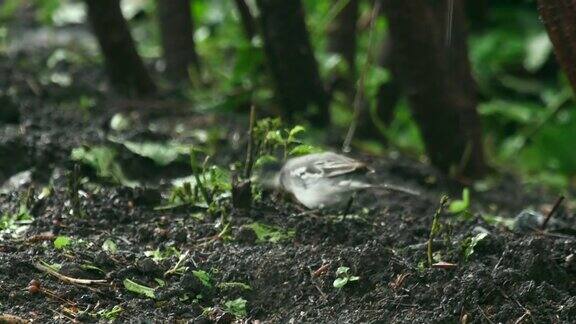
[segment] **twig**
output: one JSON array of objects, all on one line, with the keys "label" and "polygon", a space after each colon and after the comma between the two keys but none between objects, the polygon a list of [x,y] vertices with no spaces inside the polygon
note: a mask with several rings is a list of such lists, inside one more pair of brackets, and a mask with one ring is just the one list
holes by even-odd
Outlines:
[{"label": "twig", "polygon": [[565,91],[561,91],[558,96],[559,99],[556,100],[547,107],[549,112],[533,129],[528,132],[521,144],[514,152],[516,157],[520,156],[520,152],[524,150],[527,145],[543,128],[555,118],[565,105],[566,102],[572,98],[572,92],[569,88]]},{"label": "twig", "polygon": [[366,61],[364,65],[358,82],[357,89],[354,99],[353,106],[353,117],[342,147],[342,152],[350,152],[350,146],[357,128],[358,120],[360,116],[360,111],[364,98],[364,90],[366,79],[373,57],[373,50],[375,42],[375,22],[379,11],[380,11],[381,2],[376,0],[371,15],[370,30]]},{"label": "twig", "polygon": [[481,305],[477,305],[477,307],[479,310],[481,314],[484,318],[485,319],[491,324],[493,324],[495,323],[491,320],[489,318],[484,311],[480,306]]},{"label": "twig", "polygon": [[549,221],[552,217],[557,211],[561,204],[565,198],[564,196],[560,196],[557,200],[550,212],[549,212],[541,226],[541,230],[544,230],[546,227]]},{"label": "twig", "polygon": [[175,265],[164,273],[164,277],[166,277],[171,274],[176,272],[179,268],[183,261],[188,257],[190,250],[186,250],[185,253],[180,256],[179,259]]},{"label": "twig", "polygon": [[514,324],[519,324],[523,322],[526,317],[531,316],[531,315],[530,311],[526,310],[524,314],[515,321]]},{"label": "twig", "polygon": [[454,0],[448,0],[448,7],[446,29],[445,41],[446,47],[450,47],[452,42],[452,34],[454,15]]},{"label": "twig", "polygon": [[254,131],[256,115],[256,108],[253,104],[250,111],[249,130],[249,134],[247,152],[245,165],[244,176],[247,179],[249,179],[251,175],[254,162],[254,154],[253,150],[254,142]]},{"label": "twig", "polygon": [[83,285],[100,284],[106,284],[108,280],[88,279],[83,279],[75,278],[63,275],[47,266],[40,263],[34,263],[34,267],[39,270],[43,272],[47,273],[66,283]]},{"label": "twig", "polygon": [[533,324],[534,322],[534,320],[533,320],[531,311],[521,304],[517,299],[513,298],[512,298],[507,294],[505,293],[503,289],[499,288],[498,287],[499,292],[507,299],[516,303],[519,307],[525,311],[524,315],[521,318],[514,323],[520,323],[520,321],[519,320],[522,319],[522,320],[527,316],[529,316]]}]

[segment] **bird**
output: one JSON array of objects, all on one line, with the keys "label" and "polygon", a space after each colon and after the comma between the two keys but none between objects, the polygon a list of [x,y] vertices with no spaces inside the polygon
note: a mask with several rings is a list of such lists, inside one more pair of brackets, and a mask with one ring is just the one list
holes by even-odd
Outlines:
[{"label": "bird", "polygon": [[263,174],[269,174],[264,176],[263,182],[265,186],[282,190],[292,195],[296,200],[309,209],[341,208],[349,205],[354,194],[358,191],[372,189],[381,189],[397,191],[413,195],[420,194],[410,189],[384,184],[373,184],[369,182],[370,174],[375,173],[365,163],[343,155],[328,151],[320,153],[314,153],[288,159],[283,165],[269,164]]}]

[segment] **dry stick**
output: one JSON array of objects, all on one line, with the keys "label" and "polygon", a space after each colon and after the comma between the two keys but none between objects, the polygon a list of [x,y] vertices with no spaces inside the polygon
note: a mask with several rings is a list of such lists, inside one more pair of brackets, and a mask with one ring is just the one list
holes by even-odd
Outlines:
[{"label": "dry stick", "polygon": [[560,196],[557,200],[552,209],[548,214],[541,226],[541,230],[545,230],[546,227],[549,221],[552,217],[557,211],[561,204],[565,198],[564,196]]},{"label": "dry stick", "polygon": [[373,58],[374,39],[375,29],[375,22],[380,8],[381,2],[376,0],[371,15],[370,30],[366,61],[359,79],[356,93],[354,98],[353,107],[354,108],[353,117],[342,147],[342,152],[350,152],[350,146],[355,133],[360,115],[360,111],[364,96],[364,90],[367,74]]},{"label": "dry stick", "polygon": [[244,174],[245,179],[249,179],[251,175],[254,162],[254,154],[253,150],[254,142],[254,131],[256,115],[256,106],[252,104],[250,112],[249,129],[249,136],[248,143],[246,160]]},{"label": "dry stick", "polygon": [[106,284],[108,280],[87,279],[83,279],[75,278],[63,275],[47,266],[43,265],[40,263],[34,263],[34,267],[39,270],[43,272],[47,273],[57,278],[62,281],[67,283],[83,285],[98,284]]},{"label": "dry stick", "polygon": [[476,305],[481,314],[484,318],[485,319],[491,324],[494,324],[494,322],[488,318],[487,314],[484,311],[481,307],[480,305]]},{"label": "dry stick", "polygon": [[448,0],[448,7],[446,29],[446,33],[445,37],[446,47],[450,47],[451,46],[452,38],[453,27],[454,13],[454,0]]}]

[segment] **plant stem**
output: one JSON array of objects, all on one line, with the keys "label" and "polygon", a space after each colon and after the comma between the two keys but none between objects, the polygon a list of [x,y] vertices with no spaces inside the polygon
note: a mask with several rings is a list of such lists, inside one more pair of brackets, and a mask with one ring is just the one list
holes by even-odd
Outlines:
[{"label": "plant stem", "polygon": [[256,108],[253,104],[250,111],[249,130],[249,135],[247,151],[245,166],[244,175],[245,179],[249,179],[251,175],[254,162],[254,131],[256,115]]},{"label": "plant stem", "polygon": [[209,205],[212,203],[212,199],[207,189],[204,185],[200,178],[197,168],[194,151],[192,147],[190,150],[190,162],[193,175],[196,181],[196,186],[200,191],[207,204]]},{"label": "plant stem", "polygon": [[447,204],[448,202],[448,197],[443,195],[440,201],[440,204],[434,215],[430,231],[430,233],[427,245],[427,254],[429,267],[432,267],[433,261],[433,241],[439,226],[439,218],[441,213]]}]

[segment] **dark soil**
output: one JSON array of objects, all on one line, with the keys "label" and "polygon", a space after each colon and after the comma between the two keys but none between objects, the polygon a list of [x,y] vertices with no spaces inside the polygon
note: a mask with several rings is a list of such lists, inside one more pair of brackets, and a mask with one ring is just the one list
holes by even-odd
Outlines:
[{"label": "dark soil", "polygon": [[[105,90],[102,72],[92,64],[85,67],[60,66],[74,79],[68,87],[37,81],[47,58],[41,54],[31,57],[24,54],[0,57],[0,81],[11,105],[18,108],[0,122],[0,184],[18,172],[31,170],[31,178],[0,194],[0,215],[12,215],[25,205],[34,218],[28,229],[19,234],[3,232],[0,237],[0,314],[11,315],[38,322],[105,321],[104,312],[120,305],[117,321],[137,320],[149,322],[180,321],[229,323],[235,320],[225,303],[241,297],[247,300],[245,320],[270,322],[471,323],[567,323],[576,321],[576,242],[573,236],[551,233],[515,233],[501,226],[488,225],[481,216],[487,214],[511,217],[526,207],[548,210],[556,197],[538,189],[524,187],[514,177],[503,177],[488,191],[472,193],[473,215],[466,221],[444,211],[439,218],[445,226],[434,245],[442,260],[456,265],[445,269],[428,267],[426,249],[432,219],[443,192],[458,198],[462,189],[426,165],[391,153],[385,157],[359,157],[370,162],[380,180],[420,190],[421,197],[392,192],[359,195],[350,214],[302,211],[302,206],[265,194],[249,212],[232,209],[226,201],[223,210],[214,214],[191,206],[157,211],[169,189],[168,179],[190,174],[186,162],[176,162],[164,167],[125,151],[118,157],[128,177],[146,182],[148,187],[135,189],[102,182],[88,166],[81,167],[81,176],[89,181],[80,183],[79,206],[82,215],[71,213],[74,205],[68,179],[74,163],[69,159],[72,148],[108,142],[110,119],[118,110],[135,115],[135,125],[121,135],[132,139],[173,137],[170,131],[148,131],[150,122],[183,122],[192,129],[221,130],[213,162],[225,167],[243,159],[245,116],[211,116],[195,114],[167,100],[133,102],[114,100]],[[278,242],[258,242],[249,224],[256,222],[279,227],[295,235]],[[77,279],[104,279],[104,284],[68,283],[35,267],[39,262],[62,265],[58,273]],[[156,262],[145,251],[172,249],[189,252],[180,264],[186,271],[164,275],[179,262],[175,255]],[[462,243],[479,232],[478,225],[489,232],[468,259],[464,257]],[[126,278],[155,289],[155,300],[127,290],[122,283]],[[361,277],[339,289],[333,287],[337,268],[347,266],[351,275]],[[70,236],[72,244],[63,249],[55,249],[53,242],[57,236]],[[83,95],[97,99],[90,109],[79,109],[77,100]],[[219,236],[221,215],[226,214],[231,222],[227,236]],[[192,271],[203,270],[210,274],[212,283],[206,287]],[[555,216],[574,226],[574,217],[564,210]],[[102,244],[109,239],[117,244],[117,252],[103,251]],[[53,194],[41,198],[43,187],[50,186]],[[29,286],[32,279],[40,282],[40,290]],[[249,284],[249,291],[230,282]]]}]

